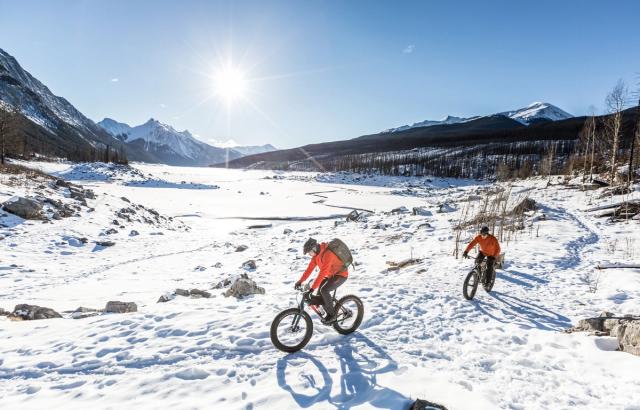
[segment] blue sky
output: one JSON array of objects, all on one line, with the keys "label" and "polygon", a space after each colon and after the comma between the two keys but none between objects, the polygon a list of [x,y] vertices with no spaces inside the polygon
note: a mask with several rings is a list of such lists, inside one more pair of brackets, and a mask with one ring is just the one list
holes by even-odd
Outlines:
[{"label": "blue sky", "polygon": [[[19,60],[23,67],[95,121],[108,117],[137,126],[151,117],[197,134],[203,139],[233,140],[245,145],[271,143],[281,148],[349,138],[427,119],[438,119],[446,115],[471,116],[519,108],[535,101],[548,101],[575,115],[587,113],[591,105],[602,111],[604,97],[620,77],[634,86],[640,71],[640,1],[450,1],[220,1],[0,1],[0,46]],[[230,58],[248,77],[247,97],[228,106],[215,96],[212,75]]]}]

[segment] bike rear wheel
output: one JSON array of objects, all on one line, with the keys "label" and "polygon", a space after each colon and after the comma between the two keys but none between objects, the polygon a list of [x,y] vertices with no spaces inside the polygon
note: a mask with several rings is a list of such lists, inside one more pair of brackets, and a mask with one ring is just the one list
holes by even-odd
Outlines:
[{"label": "bike rear wheel", "polygon": [[468,274],[464,281],[463,286],[463,295],[465,299],[470,300],[474,297],[477,290],[478,284],[478,276],[475,269]]},{"label": "bike rear wheel", "polygon": [[356,295],[348,295],[341,298],[337,303],[335,307],[336,315],[336,321],[333,325],[334,329],[339,333],[344,335],[352,333],[358,328],[362,321],[364,313],[364,309],[362,301]]},{"label": "bike rear wheel", "polygon": [[301,312],[299,308],[290,308],[283,311],[276,316],[271,324],[270,335],[273,345],[278,349],[284,352],[291,353],[298,351],[304,347],[309,341],[312,335],[313,329],[313,324],[311,318],[307,312],[303,311]]}]

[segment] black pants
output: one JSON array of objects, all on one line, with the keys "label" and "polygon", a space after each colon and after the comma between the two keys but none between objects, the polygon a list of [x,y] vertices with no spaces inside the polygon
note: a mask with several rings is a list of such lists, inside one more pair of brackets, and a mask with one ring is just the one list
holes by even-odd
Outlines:
[{"label": "black pants", "polygon": [[[495,262],[495,257],[490,256],[486,256],[487,260],[486,264],[487,268],[485,278],[485,282],[489,282],[490,280],[495,274],[494,266]],[[485,257],[485,256],[482,252],[478,252],[478,254],[475,260],[477,264],[481,263]]]},{"label": "black pants", "polygon": [[319,288],[319,292],[323,300],[323,306],[325,310],[329,316],[335,316],[335,309],[334,307],[331,293],[345,282],[348,279],[345,277],[337,274],[332,277],[323,281]]}]

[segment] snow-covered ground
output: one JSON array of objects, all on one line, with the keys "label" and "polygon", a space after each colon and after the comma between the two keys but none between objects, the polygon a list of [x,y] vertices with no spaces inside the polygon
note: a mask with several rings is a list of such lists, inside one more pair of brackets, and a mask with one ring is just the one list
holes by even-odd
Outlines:
[{"label": "snow-covered ground", "polygon": [[[595,200],[596,193],[567,189],[562,185],[546,187],[546,180],[517,181],[510,189],[539,201],[546,217],[503,245],[507,261],[490,295],[480,289],[473,302],[462,299],[462,282],[472,262],[453,258],[454,226],[466,198],[491,187],[479,182],[418,178],[392,178],[251,171],[135,165],[140,172],[109,174],[109,170],[65,164],[31,163],[46,172],[71,179],[96,192],[98,198],[87,202],[96,210],[48,224],[14,219],[0,230],[0,307],[10,311],[19,302],[44,306],[63,312],[82,306],[101,308],[111,299],[138,303],[138,313],[104,315],[77,320],[71,318],[15,322],[0,316],[0,409],[196,408],[209,409],[381,408],[404,409],[417,398],[438,402],[450,409],[559,409],[563,408],[640,409],[640,357],[616,351],[615,339],[560,331],[605,309],[617,314],[640,313],[640,269],[593,270],[599,262],[639,262],[640,227],[638,221],[612,224],[583,211],[611,200]],[[365,303],[365,318],[358,332],[345,337],[315,321],[314,335],[303,352],[287,355],[274,349],[268,335],[273,316],[296,302],[292,286],[308,263],[300,248],[309,236],[325,241],[339,236],[352,248],[358,265],[338,294],[357,293]],[[267,293],[242,299],[225,298],[218,289],[210,300],[179,297],[166,303],[155,303],[161,295],[176,288],[210,289],[222,279],[243,272],[242,262],[254,259],[258,268],[248,273]],[[133,222],[104,237],[117,211],[128,203],[122,197],[175,219],[165,227]],[[325,217],[345,215],[349,208],[370,210],[366,221],[338,224]],[[6,185],[0,180],[0,202],[33,189]],[[432,217],[388,212],[399,207],[423,206],[432,211]],[[391,273],[386,263],[411,257],[424,261]],[[112,247],[96,247],[91,241],[107,238],[117,243]],[[437,213],[437,205],[447,201],[457,212]],[[269,229],[246,229],[254,224],[273,224]],[[294,221],[258,219],[294,216]],[[249,246],[245,252],[235,252],[237,245]],[[87,245],[72,239],[88,237]]]}]

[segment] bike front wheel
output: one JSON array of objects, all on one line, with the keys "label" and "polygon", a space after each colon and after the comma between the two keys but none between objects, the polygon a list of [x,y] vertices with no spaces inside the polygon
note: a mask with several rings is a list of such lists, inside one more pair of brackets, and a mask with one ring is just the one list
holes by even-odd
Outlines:
[{"label": "bike front wheel", "polygon": [[334,329],[339,333],[344,335],[352,333],[358,328],[362,321],[364,313],[364,309],[362,301],[356,295],[348,295],[341,298],[337,303],[335,307],[336,315],[336,321],[333,325]]},{"label": "bike front wheel", "polygon": [[477,290],[478,284],[478,276],[475,270],[472,270],[467,276],[464,281],[463,286],[463,295],[465,299],[470,300],[474,297]]},{"label": "bike front wheel", "polygon": [[284,352],[291,353],[301,350],[307,344],[311,338],[313,330],[313,324],[311,318],[308,313],[297,308],[291,308],[283,311],[276,316],[271,324],[270,335],[273,345],[278,349]]}]

